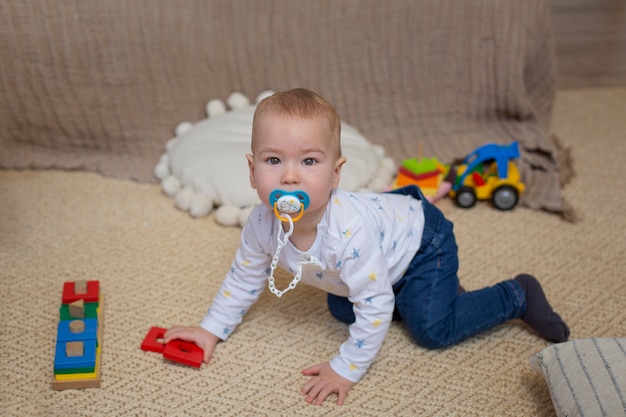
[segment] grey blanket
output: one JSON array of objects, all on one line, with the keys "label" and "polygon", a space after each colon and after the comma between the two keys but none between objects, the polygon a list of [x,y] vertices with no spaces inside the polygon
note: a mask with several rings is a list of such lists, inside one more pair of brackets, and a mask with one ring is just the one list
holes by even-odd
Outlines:
[{"label": "grey blanket", "polygon": [[119,0],[41,1],[0,2],[0,168],[51,168],[92,170],[107,176],[155,182],[153,170],[177,123],[204,119],[206,101],[239,91],[252,98],[266,89],[279,90],[301,86],[312,89],[332,100],[345,121],[357,127],[371,142],[382,145],[398,164],[405,158],[414,157],[421,142],[425,154],[452,163],[483,143],[520,141],[522,153],[520,165],[527,188],[521,203],[529,207],[556,212],[572,219],[573,210],[562,198],[561,187],[572,175],[568,155],[550,135],[550,120],[555,91],[554,56],[549,10],[545,0],[417,0],[323,0],[309,1],[287,0]]}]

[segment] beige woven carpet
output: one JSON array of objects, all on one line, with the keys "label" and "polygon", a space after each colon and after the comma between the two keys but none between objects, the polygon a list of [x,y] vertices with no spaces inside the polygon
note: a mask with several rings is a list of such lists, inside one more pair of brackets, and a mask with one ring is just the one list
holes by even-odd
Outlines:
[{"label": "beige woven carpet", "polygon": [[[330,400],[320,407],[306,404],[297,391],[306,379],[299,370],[331,357],[346,336],[346,326],[333,320],[326,309],[324,294],[303,285],[279,300],[267,291],[232,338],[219,346],[212,362],[198,370],[166,362],[157,354],[140,350],[139,345],[150,326],[198,323],[208,306],[237,247],[239,229],[218,227],[212,218],[195,220],[175,209],[156,185],[143,185],[77,172],[0,172],[0,406],[3,415],[18,416],[364,416],[549,416],[554,414],[546,383],[528,367],[529,357],[547,345],[516,320],[447,350],[428,351],[413,344],[401,324],[393,324],[379,357],[364,380],[351,391],[346,405],[339,407]],[[554,305],[571,326],[573,338],[626,336],[626,218],[624,214],[626,179],[626,89],[565,91],[558,94],[553,130],[572,151],[578,176],[565,188],[565,196],[581,216],[577,224],[566,223],[557,216],[524,208],[503,214],[485,205],[462,211],[448,204],[443,207],[456,226],[461,258],[461,283],[473,290],[526,271],[540,276]],[[101,389],[53,392],[50,387],[57,318],[63,281],[77,279],[99,279],[106,299]]]}]

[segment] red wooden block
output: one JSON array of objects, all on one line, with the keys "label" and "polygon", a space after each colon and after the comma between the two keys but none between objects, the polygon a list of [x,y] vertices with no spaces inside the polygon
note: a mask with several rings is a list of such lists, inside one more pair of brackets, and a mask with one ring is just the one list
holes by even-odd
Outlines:
[{"label": "red wooden block", "polygon": [[400,167],[398,171],[404,175],[416,181],[427,179],[439,175],[439,171],[436,170],[419,174],[417,174],[404,167]]},{"label": "red wooden block", "polygon": [[87,281],[87,293],[79,294],[75,293],[75,282],[65,282],[63,287],[62,304],[69,304],[82,299],[85,303],[98,302],[99,298],[99,281],[95,280]]},{"label": "red wooden block", "polygon": [[167,359],[195,367],[201,367],[203,359],[203,350],[194,343],[180,340],[174,340],[168,343],[167,343],[163,352],[163,356]]},{"label": "red wooden block", "polygon": [[162,339],[166,330],[165,328],[156,327],[152,327],[144,339],[141,345],[141,350],[151,351],[161,353],[163,353],[165,346]]}]

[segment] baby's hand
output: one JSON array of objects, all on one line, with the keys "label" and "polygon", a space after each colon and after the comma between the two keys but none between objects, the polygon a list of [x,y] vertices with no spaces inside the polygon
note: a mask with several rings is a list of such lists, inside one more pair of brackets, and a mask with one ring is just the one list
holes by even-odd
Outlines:
[{"label": "baby's hand", "polygon": [[338,397],[337,404],[341,406],[344,402],[348,392],[355,383],[344,378],[332,370],[328,362],[307,368],[302,371],[303,375],[314,376],[301,388],[301,394],[307,395],[305,399],[307,402],[319,405],[332,393],[336,393]]},{"label": "baby's hand", "polygon": [[219,338],[211,333],[198,326],[185,327],[183,326],[174,326],[166,331],[164,335],[164,343],[168,343],[172,340],[182,340],[192,342],[194,343],[202,349],[204,353],[203,361],[207,363],[209,362]]}]

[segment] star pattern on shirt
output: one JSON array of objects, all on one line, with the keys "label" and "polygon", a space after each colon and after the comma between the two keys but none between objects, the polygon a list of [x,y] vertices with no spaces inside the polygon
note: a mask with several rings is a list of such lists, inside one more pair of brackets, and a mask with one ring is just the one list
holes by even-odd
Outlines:
[{"label": "star pattern on shirt", "polygon": [[354,248],[352,254],[353,258],[355,259],[359,259],[360,257],[360,249]]},{"label": "star pattern on shirt", "polygon": [[230,291],[226,290],[223,292],[223,296],[226,298],[230,298],[232,294],[231,293]]},{"label": "star pattern on shirt", "polygon": [[343,231],[342,230],[342,235],[345,237],[350,237],[352,234],[351,229],[348,228]]},{"label": "star pattern on shirt", "polygon": [[355,344],[358,348],[361,348],[365,346],[366,344],[364,340],[360,339],[356,341]]},{"label": "star pattern on shirt", "polygon": [[231,328],[225,327],[223,329],[223,333],[224,335],[228,335],[232,330]]},{"label": "star pattern on shirt", "polygon": [[368,279],[371,281],[376,281],[377,277],[377,275],[376,271],[372,271],[368,276]]},{"label": "star pattern on shirt", "polygon": [[324,275],[323,276],[323,272],[316,272],[316,278],[321,279],[319,280],[323,279]]},{"label": "star pattern on shirt", "polygon": [[375,319],[372,323],[373,327],[376,328],[382,324],[382,321],[379,319]]},{"label": "star pattern on shirt", "polygon": [[354,365],[356,364],[350,363],[349,366],[350,371],[353,371],[358,370],[358,366]]}]

